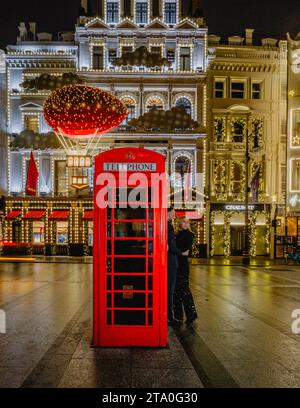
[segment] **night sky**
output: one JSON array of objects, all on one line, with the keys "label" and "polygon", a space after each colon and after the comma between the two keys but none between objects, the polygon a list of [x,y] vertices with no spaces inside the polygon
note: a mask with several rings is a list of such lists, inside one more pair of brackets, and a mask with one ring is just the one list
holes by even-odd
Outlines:
[{"label": "night sky", "polygon": [[[230,35],[242,35],[245,27],[254,28],[255,32],[254,37],[256,39],[268,36],[279,38],[286,38],[286,33],[289,32],[295,35],[300,31],[300,0],[284,0],[286,1],[272,0],[202,0],[202,4],[210,33],[221,35],[223,39]],[[38,24],[38,32],[44,31],[51,32],[56,36],[58,31],[62,31],[73,30],[76,19],[80,0],[53,0],[49,1],[35,0],[20,0],[18,1],[10,0],[5,2],[1,0],[0,11],[0,45],[3,49],[7,44],[14,44],[16,41],[18,23],[21,21],[36,21]]]}]

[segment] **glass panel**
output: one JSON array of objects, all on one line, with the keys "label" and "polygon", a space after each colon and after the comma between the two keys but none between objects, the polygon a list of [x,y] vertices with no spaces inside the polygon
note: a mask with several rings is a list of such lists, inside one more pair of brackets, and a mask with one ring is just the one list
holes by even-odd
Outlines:
[{"label": "glass panel", "polygon": [[136,219],[146,220],[146,209],[144,208],[138,207],[140,208],[128,208],[130,207],[122,209],[120,208],[116,208],[115,211],[115,216],[114,214],[115,219],[121,219],[125,220]]},{"label": "glass panel", "polygon": [[112,286],[111,276],[107,276],[107,290],[111,290]]},{"label": "glass panel", "polygon": [[[115,241],[114,244],[114,254],[118,255],[142,255],[146,254],[146,241],[144,240],[133,240],[125,241],[127,240],[124,240],[120,241]],[[108,248],[110,243],[111,242],[108,242]]]},{"label": "glass panel", "polygon": [[111,311],[107,311],[107,324],[110,324],[108,325],[112,324],[112,312]]},{"label": "glass panel", "polygon": [[112,307],[112,298],[111,293],[107,293],[107,306],[108,308]]},{"label": "glass panel", "polygon": [[68,242],[68,222],[57,222],[56,224],[57,228],[56,241],[57,244],[67,244]]},{"label": "glass panel", "polygon": [[146,288],[146,280],[145,276],[115,276],[114,279],[114,289],[117,290],[123,290],[123,286],[132,286],[133,290],[145,290]]},{"label": "glass panel", "polygon": [[125,258],[117,258],[115,259],[114,260],[114,271],[117,272],[129,272],[127,273],[134,272],[142,272],[140,273],[146,272],[146,259],[144,258],[133,258],[129,259]]},{"label": "glass panel", "polygon": [[[116,222],[114,225],[114,236],[117,237],[145,237],[146,235],[146,223],[140,222],[126,223],[120,222]],[[149,237],[152,237],[152,224],[150,225],[149,223]],[[108,236],[111,236],[109,230],[108,232]]]},{"label": "glass panel", "polygon": [[116,325],[145,325],[145,311],[115,311],[114,314],[114,321]]},{"label": "glass panel", "polygon": [[107,273],[111,273],[112,272],[111,265],[111,259],[109,259],[111,258],[107,259],[106,263],[107,267]]},{"label": "glass panel", "polygon": [[114,296],[114,305],[115,307],[128,308],[145,308],[146,306],[146,297],[145,293],[134,293],[127,290],[123,290],[125,291],[122,293],[115,293]]},{"label": "glass panel", "polygon": [[152,311],[148,311],[148,325],[152,325],[153,323],[153,312]]},{"label": "glass panel", "polygon": [[152,308],[153,304],[153,298],[152,294],[148,294],[148,307],[151,308]]},{"label": "glass panel", "polygon": [[148,277],[148,288],[149,290],[153,290],[153,278],[152,277]]}]

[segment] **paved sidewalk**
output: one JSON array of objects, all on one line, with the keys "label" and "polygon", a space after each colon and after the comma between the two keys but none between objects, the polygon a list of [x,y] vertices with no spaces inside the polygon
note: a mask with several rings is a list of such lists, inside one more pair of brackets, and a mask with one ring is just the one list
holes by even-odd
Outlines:
[{"label": "paved sidewalk", "polygon": [[0,334],[0,387],[132,387],[136,388],[143,387],[157,388],[161,387],[178,388],[196,387],[201,388],[202,384],[190,360],[173,330],[169,329],[169,347],[160,349],[138,348],[91,348],[92,330],[92,297],[91,265],[82,264],[26,263],[22,264],[0,263],[0,308],[6,312],[7,322],[7,334]]}]

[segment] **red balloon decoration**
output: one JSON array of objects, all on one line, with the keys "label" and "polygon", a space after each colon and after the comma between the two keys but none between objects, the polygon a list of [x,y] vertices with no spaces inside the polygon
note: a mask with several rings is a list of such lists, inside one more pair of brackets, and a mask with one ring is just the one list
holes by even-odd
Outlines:
[{"label": "red balloon decoration", "polygon": [[54,131],[69,137],[89,137],[96,134],[102,134],[118,126],[128,115],[127,107],[115,96],[101,89],[91,87],[83,85],[67,85],[53,91],[46,99],[44,105],[44,117],[48,125],[52,127]]}]

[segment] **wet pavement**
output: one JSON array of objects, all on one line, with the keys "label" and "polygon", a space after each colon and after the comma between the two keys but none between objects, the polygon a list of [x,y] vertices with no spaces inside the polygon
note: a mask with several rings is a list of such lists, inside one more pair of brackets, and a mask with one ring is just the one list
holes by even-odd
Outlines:
[{"label": "wet pavement", "polygon": [[17,263],[1,261],[0,266],[0,308],[6,312],[7,333],[0,335],[0,387],[212,387],[300,387],[300,335],[293,334],[291,328],[292,321],[291,314],[294,309],[300,309],[300,268],[295,266],[271,265],[245,267],[237,265],[212,265],[192,264],[191,269],[191,285],[199,315],[198,323],[192,328],[183,327],[169,332],[169,347],[165,349],[95,349],[90,347],[91,331],[92,264],[87,263],[47,263],[31,262]]}]

